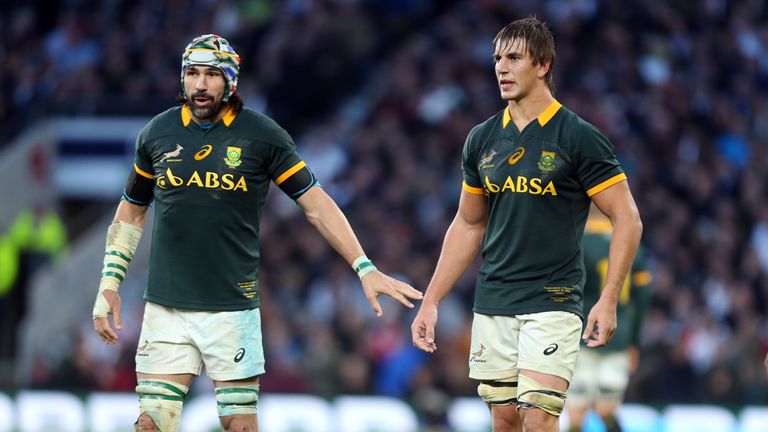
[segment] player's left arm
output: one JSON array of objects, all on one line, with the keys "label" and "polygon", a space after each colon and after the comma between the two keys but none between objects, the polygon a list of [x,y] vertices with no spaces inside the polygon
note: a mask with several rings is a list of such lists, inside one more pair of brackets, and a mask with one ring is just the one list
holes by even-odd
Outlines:
[{"label": "player's left arm", "polygon": [[[331,197],[320,187],[316,185],[310,188],[295,200],[304,211],[309,221],[338,253],[353,267],[371,263],[367,258],[361,261],[361,257],[365,258],[365,253],[347,219]],[[422,299],[422,293],[405,283],[392,278],[377,270],[371,265],[363,271],[358,271],[366,297],[378,317],[383,314],[377,298],[381,293],[390,296],[409,308],[415,307],[408,299]],[[370,267],[375,270],[369,272]]]},{"label": "player's left arm", "polygon": [[588,315],[587,325],[583,337],[588,347],[595,347],[607,344],[613,336],[617,325],[616,308],[620,292],[633,261],[638,247],[642,232],[642,224],[638,211],[627,182],[621,181],[597,193],[591,197],[596,206],[610,219],[613,225],[613,233],[610,244],[609,257],[609,265],[604,286],[599,299]]}]

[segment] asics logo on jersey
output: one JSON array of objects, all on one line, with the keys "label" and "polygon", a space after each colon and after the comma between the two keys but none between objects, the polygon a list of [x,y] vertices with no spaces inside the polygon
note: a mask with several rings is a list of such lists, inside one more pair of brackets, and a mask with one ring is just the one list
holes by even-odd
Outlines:
[{"label": "asics logo on jersey", "polygon": [[553,354],[558,348],[558,344],[554,343],[551,343],[543,352],[543,354],[547,356]]},{"label": "asics logo on jersey", "polygon": [[511,192],[516,193],[528,193],[534,195],[545,195],[549,194],[553,196],[558,195],[553,181],[549,181],[546,185],[542,187],[542,178],[529,178],[522,176],[518,176],[515,178],[507,175],[506,179],[502,185],[496,184],[491,182],[488,176],[485,176],[485,183],[483,187],[487,194]]},{"label": "asics logo on jersey", "polygon": [[243,358],[245,354],[245,350],[244,348],[240,348],[236,353],[234,360],[235,363],[239,363]]},{"label": "asics logo on jersey", "polygon": [[176,144],[176,149],[172,151],[164,153],[163,154],[159,162],[160,163],[162,163],[166,161],[177,161],[179,160],[174,160],[170,158],[176,158],[180,155],[183,148],[180,144]]},{"label": "asics logo on jersey", "polygon": [[233,173],[220,174],[215,172],[205,171],[201,174],[197,170],[193,171],[192,175],[187,179],[173,173],[171,169],[167,168],[164,174],[157,176],[155,180],[158,187],[165,190],[174,187],[190,187],[195,186],[199,188],[211,189],[232,190],[234,191],[241,190],[247,193],[248,189],[245,179],[242,175],[236,177]]},{"label": "asics logo on jersey", "polygon": [[209,144],[205,144],[207,145],[202,146],[200,151],[199,151],[194,155],[194,159],[200,161],[198,160],[202,160],[208,156],[212,150],[212,146]]},{"label": "asics logo on jersey", "polygon": [[513,165],[519,161],[523,156],[525,152],[525,148],[521,147],[520,147],[516,149],[515,150],[512,155],[508,158],[508,164]]}]

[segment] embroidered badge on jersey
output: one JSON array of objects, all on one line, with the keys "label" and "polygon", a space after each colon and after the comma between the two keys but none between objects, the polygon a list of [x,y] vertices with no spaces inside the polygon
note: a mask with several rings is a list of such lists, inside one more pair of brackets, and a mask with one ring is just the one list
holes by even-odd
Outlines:
[{"label": "embroidered badge on jersey", "polygon": [[176,144],[175,150],[163,153],[159,163],[170,162],[180,162],[182,159],[178,158],[181,154],[181,151],[185,148],[179,144]]},{"label": "embroidered badge on jersey", "polygon": [[237,147],[227,147],[226,157],[224,158],[225,162],[230,168],[235,168],[242,164],[241,157],[241,148]]}]

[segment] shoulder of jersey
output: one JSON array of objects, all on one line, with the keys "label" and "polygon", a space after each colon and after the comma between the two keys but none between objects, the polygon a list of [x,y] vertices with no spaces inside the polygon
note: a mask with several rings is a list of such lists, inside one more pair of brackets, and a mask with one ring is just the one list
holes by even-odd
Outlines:
[{"label": "shoulder of jersey", "polygon": [[242,127],[268,128],[277,126],[277,123],[270,117],[264,114],[248,108],[244,108],[237,114],[237,118],[233,124],[233,126]]},{"label": "shoulder of jersey", "polygon": [[173,133],[174,130],[183,127],[181,120],[180,106],[175,106],[153,117],[143,128],[140,133],[144,141],[150,140],[157,137]]},{"label": "shoulder of jersey", "polygon": [[250,109],[245,108],[238,113],[238,117],[232,125],[237,129],[239,133],[254,137],[258,137],[257,140],[274,144],[279,146],[286,145],[292,146],[292,139],[287,131],[280,126],[275,120],[268,116]]},{"label": "shoulder of jersey", "polygon": [[501,130],[502,119],[504,110],[502,110],[475,126],[470,132],[470,136],[477,138],[487,137],[492,134]]}]

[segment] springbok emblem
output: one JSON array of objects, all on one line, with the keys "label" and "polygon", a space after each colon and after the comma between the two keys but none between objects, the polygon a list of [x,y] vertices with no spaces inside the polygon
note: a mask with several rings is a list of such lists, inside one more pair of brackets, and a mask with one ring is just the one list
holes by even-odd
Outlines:
[{"label": "springbok emblem", "polygon": [[480,349],[476,351],[471,353],[471,355],[470,362],[475,361],[476,358],[481,357],[485,349],[484,345],[482,344],[480,344]]},{"label": "springbok emblem", "polygon": [[164,153],[162,157],[158,163],[162,163],[171,158],[178,157],[183,149],[183,148],[180,144],[176,144],[176,149],[172,151]]}]

